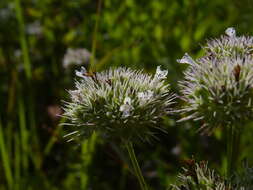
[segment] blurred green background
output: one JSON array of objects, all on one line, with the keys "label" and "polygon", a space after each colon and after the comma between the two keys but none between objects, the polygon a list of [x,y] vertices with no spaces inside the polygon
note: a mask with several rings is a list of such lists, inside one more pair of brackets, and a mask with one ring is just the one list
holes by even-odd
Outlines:
[{"label": "blurred green background", "polygon": [[[66,90],[74,87],[74,70],[80,68],[80,65],[63,66],[63,60],[64,56],[69,48],[84,48],[95,55],[95,67],[98,71],[114,66],[124,66],[141,69],[153,73],[156,67],[160,65],[169,71],[168,79],[174,92],[179,92],[177,81],[181,80],[186,66],[176,62],[186,51],[195,58],[201,55],[200,47],[205,44],[206,39],[217,37],[222,34],[227,27],[234,26],[239,34],[253,34],[253,2],[249,0],[157,0],[150,1],[144,0],[70,0],[66,1],[56,0],[0,0],[0,190],[8,190],[81,190],[85,189],[100,190],[117,190],[139,189],[138,182],[129,170],[128,159],[125,152],[114,142],[106,142],[101,139],[91,146],[86,142],[67,142],[63,137],[65,128],[58,125],[63,121],[58,115],[62,113],[62,100],[69,100],[68,94]],[[200,136],[196,131],[200,125],[199,123],[175,123],[181,116],[175,115],[164,118],[164,126],[169,133],[156,135],[160,140],[155,140],[150,144],[139,143],[135,148],[145,178],[153,190],[165,189],[174,181],[185,159],[208,160],[211,166],[223,173],[226,164],[224,160],[225,148],[224,136],[218,129],[213,136]],[[243,150],[242,158],[247,158],[253,165],[253,148],[251,140],[253,133],[251,124],[246,127],[241,146]]]}]

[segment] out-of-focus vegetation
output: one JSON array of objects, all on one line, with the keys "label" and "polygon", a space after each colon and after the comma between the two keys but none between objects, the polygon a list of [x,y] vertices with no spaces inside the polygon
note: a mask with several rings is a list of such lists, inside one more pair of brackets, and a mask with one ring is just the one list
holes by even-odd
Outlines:
[{"label": "out-of-focus vegetation", "polygon": [[[227,27],[234,26],[239,33],[253,34],[253,3],[249,0],[236,1],[226,0],[192,0],[158,1],[128,0],[124,1],[108,0],[101,0],[101,10],[97,12],[99,1],[85,0],[58,1],[54,0],[0,0],[0,7],[0,161],[0,189],[22,190],[27,189],[46,189],[53,190],[86,189],[88,185],[92,189],[138,189],[138,182],[128,169],[128,159],[115,142],[108,143],[99,139],[92,153],[87,148],[88,144],[68,143],[62,138],[64,131],[60,125],[61,120],[57,115],[61,114],[61,100],[68,98],[66,90],[73,88],[74,78],[74,69],[81,66],[64,67],[63,58],[68,48],[85,48],[95,54],[95,62],[97,71],[113,66],[125,66],[135,68],[142,68],[152,73],[158,64],[169,70],[168,79],[174,91],[178,91],[177,81],[181,79],[184,65],[179,65],[175,60],[181,57],[184,52],[189,52],[196,57],[201,54],[200,45],[204,43],[206,38],[212,38],[222,34]],[[215,136],[208,137],[200,136],[195,130],[201,125],[197,123],[175,123],[179,116],[164,118],[164,126],[169,133],[157,135],[160,140],[147,144],[140,143],[136,151],[145,178],[153,189],[165,189],[175,178],[182,164],[182,160],[194,157],[198,160],[207,160],[216,168],[223,172],[226,164],[223,158],[225,147],[222,131],[216,131]],[[249,163],[253,163],[253,149],[251,145],[252,125],[245,126],[246,132],[242,140],[243,153],[242,158],[247,156]],[[95,26],[97,20],[97,31]]]}]

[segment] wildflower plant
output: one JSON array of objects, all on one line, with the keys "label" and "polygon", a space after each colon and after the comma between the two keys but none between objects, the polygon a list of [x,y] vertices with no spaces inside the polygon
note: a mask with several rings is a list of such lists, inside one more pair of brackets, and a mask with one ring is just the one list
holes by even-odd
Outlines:
[{"label": "wildflower plant", "polygon": [[76,74],[81,80],[76,81],[76,89],[69,91],[71,102],[66,102],[64,110],[65,110],[64,117],[68,118],[72,125],[75,136],[88,137],[94,132],[98,132],[102,136],[106,138],[120,138],[126,140],[133,140],[139,138],[143,140],[148,140],[153,134],[151,128],[163,129],[159,125],[159,121],[171,111],[171,105],[175,96],[169,91],[169,87],[165,80],[168,71],[163,71],[158,67],[155,75],[144,74],[142,71],[134,71],[134,70],[121,67],[116,69],[111,69],[98,73],[88,74],[84,68],[79,72],[78,70]]},{"label": "wildflower plant", "polygon": [[185,102],[185,107],[180,111],[186,115],[182,120],[186,120],[190,119],[203,121],[202,129],[206,132],[210,132],[215,128],[221,126],[235,126],[242,125],[253,118],[253,107],[252,103],[253,93],[253,72],[252,68],[253,64],[253,59],[251,53],[253,45],[253,38],[244,36],[240,37],[235,37],[235,32],[231,27],[225,31],[231,36],[223,36],[219,39],[216,39],[208,42],[205,48],[206,51],[204,56],[194,61],[187,53],[183,58],[177,61],[181,63],[186,63],[190,65],[185,74],[185,80],[180,83],[183,95],[182,98]]},{"label": "wildflower plant", "polygon": [[[171,190],[232,190],[231,185],[225,182],[225,180],[221,177],[213,170],[209,169],[208,166],[207,162],[203,162],[197,163],[191,160],[192,164],[189,164],[187,168],[183,168],[183,172],[178,176],[179,181],[177,185],[173,185],[168,189]],[[238,190],[240,189],[236,189],[234,190]]]},{"label": "wildflower plant", "polygon": [[225,57],[233,57],[251,55],[253,52],[253,37],[249,36],[236,36],[236,32],[234,28],[231,27],[226,29],[225,34],[227,35],[222,35],[220,38],[216,39],[208,40],[207,44],[203,47],[206,52],[207,56],[212,56],[214,57],[223,59]]},{"label": "wildflower plant", "polygon": [[63,116],[67,118],[70,122],[65,124],[72,126],[73,131],[66,135],[73,139],[85,139],[89,137],[95,132],[100,136],[107,139],[120,139],[125,145],[132,163],[134,171],[139,181],[142,190],[147,190],[148,188],[141,173],[135,154],[133,147],[133,143],[140,139],[147,142],[154,135],[153,128],[163,130],[160,126],[161,119],[172,111],[172,106],[175,96],[170,92],[169,87],[165,80],[167,76],[168,71],[162,70],[158,65],[155,75],[146,74],[142,71],[138,71],[122,67],[115,69],[111,69],[98,73],[88,73],[83,67],[81,71],[77,71],[76,74],[80,79],[75,82],[76,89],[69,91],[71,101],[65,103]]},{"label": "wildflower plant", "polygon": [[236,167],[237,155],[234,154],[239,151],[239,143],[241,130],[246,123],[253,119],[253,106],[252,102],[253,94],[253,59],[252,55],[253,41],[253,37],[243,36],[236,36],[235,28],[228,28],[225,32],[227,36],[221,36],[220,38],[208,41],[206,46],[204,46],[205,53],[203,57],[195,60],[191,58],[188,54],[185,54],[182,59],[177,60],[180,63],[190,64],[185,73],[185,79],[180,83],[181,87],[182,97],[185,103],[183,108],[179,111],[185,116],[180,120],[182,121],[191,119],[195,121],[201,121],[202,125],[200,129],[202,132],[210,134],[215,128],[221,127],[226,129],[227,147],[227,177],[232,176],[232,168]]}]

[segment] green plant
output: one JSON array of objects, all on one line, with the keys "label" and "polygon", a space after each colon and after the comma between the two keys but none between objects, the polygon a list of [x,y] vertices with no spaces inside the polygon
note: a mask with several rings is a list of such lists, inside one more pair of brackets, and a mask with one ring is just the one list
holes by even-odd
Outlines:
[{"label": "green plant", "polygon": [[88,73],[83,67],[81,72],[77,71],[76,75],[82,79],[76,82],[76,90],[69,91],[71,97],[71,101],[65,103],[64,112],[63,117],[67,118],[70,122],[65,124],[71,126],[71,132],[65,136],[75,139],[85,139],[89,137],[95,132],[100,136],[111,140],[119,139],[125,144],[132,162],[134,170],[139,180],[142,189],[148,189],[142,176],[134,151],[132,143],[139,139],[147,142],[153,135],[152,128],[163,130],[159,125],[161,119],[172,111],[172,106],[175,96],[169,90],[169,86],[165,82],[167,71],[162,71],[159,65],[154,76],[146,74],[141,71],[137,71],[125,68],[110,69],[99,73]]},{"label": "green plant", "polygon": [[186,63],[190,65],[185,74],[185,80],[181,84],[183,99],[185,103],[181,112],[185,115],[181,121],[191,119],[195,121],[201,121],[202,123],[200,130],[205,133],[211,133],[216,128],[220,127],[225,128],[227,139],[227,158],[228,162],[227,167],[227,177],[231,176],[233,168],[237,165],[237,155],[239,150],[238,145],[239,145],[241,131],[246,124],[253,119],[253,107],[252,103],[253,95],[253,73],[252,69],[253,63],[252,52],[253,42],[253,38],[244,36],[240,37],[236,37],[236,31],[232,28],[228,28],[226,31],[226,36],[222,36],[221,38],[208,41],[206,46],[204,46],[205,55],[195,61],[187,54],[181,59],[177,61],[180,63]]},{"label": "green plant", "polygon": [[218,175],[215,171],[208,168],[208,164],[205,162],[195,163],[195,161],[193,160],[189,160],[188,163],[187,168],[183,168],[183,172],[178,176],[179,180],[179,184],[173,185],[168,189],[173,190],[232,190],[231,185],[226,183],[224,179]]}]

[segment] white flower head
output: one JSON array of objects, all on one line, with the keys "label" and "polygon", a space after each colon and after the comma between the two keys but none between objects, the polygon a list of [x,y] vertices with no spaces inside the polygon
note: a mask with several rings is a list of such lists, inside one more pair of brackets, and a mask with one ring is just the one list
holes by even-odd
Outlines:
[{"label": "white flower head", "polygon": [[[174,190],[205,190],[209,189],[216,190],[221,190],[232,189],[232,184],[228,180],[226,181],[214,170],[213,169],[209,169],[208,164],[207,162],[201,161],[200,163],[196,163],[195,160],[191,160],[191,162],[187,163],[187,167],[183,168],[183,172],[179,174],[176,185],[171,185],[169,189]],[[237,190],[247,190],[244,188],[234,188]],[[201,188],[199,187],[200,185],[198,184],[201,184]],[[190,175],[193,173],[195,175]]]},{"label": "white flower head", "polygon": [[221,126],[225,127],[229,125],[237,126],[247,122],[253,119],[253,107],[252,103],[253,95],[253,58],[252,53],[253,41],[253,37],[248,37],[242,36],[232,38],[222,36],[221,38],[208,41],[205,50],[205,55],[197,60],[194,64],[189,66],[185,73],[185,78],[180,84],[181,86],[182,98],[185,102],[183,109],[180,111],[186,116],[180,121],[192,119],[195,121],[200,120],[203,122],[202,131],[209,133],[215,128]]},{"label": "white flower head", "polygon": [[161,70],[161,66],[158,66],[156,70],[155,77],[155,78],[160,79],[166,79],[167,77],[168,71],[166,70]]},{"label": "white flower head", "polygon": [[[116,69],[111,69],[101,72],[97,72],[95,77],[85,75],[86,70],[82,67],[81,71],[77,71],[76,75],[81,78],[76,83],[76,89],[69,92],[71,97],[71,101],[65,104],[65,112],[63,116],[71,121],[68,125],[76,126],[75,130],[79,131],[79,136],[75,138],[88,137],[94,132],[98,130],[103,137],[113,138],[119,138],[127,140],[136,140],[140,138],[143,140],[148,140],[152,135],[152,128],[159,128],[158,124],[162,117],[171,113],[171,104],[173,104],[175,96],[170,93],[169,87],[165,80],[160,80],[160,78],[166,77],[167,71],[162,71],[158,68],[158,72],[155,76],[147,74],[142,71],[129,69],[120,67]],[[155,77],[159,77],[159,80],[155,79]]]},{"label": "white flower head", "polygon": [[236,37],[236,32],[235,28],[231,27],[230,27],[225,30],[225,34],[232,38]]}]

